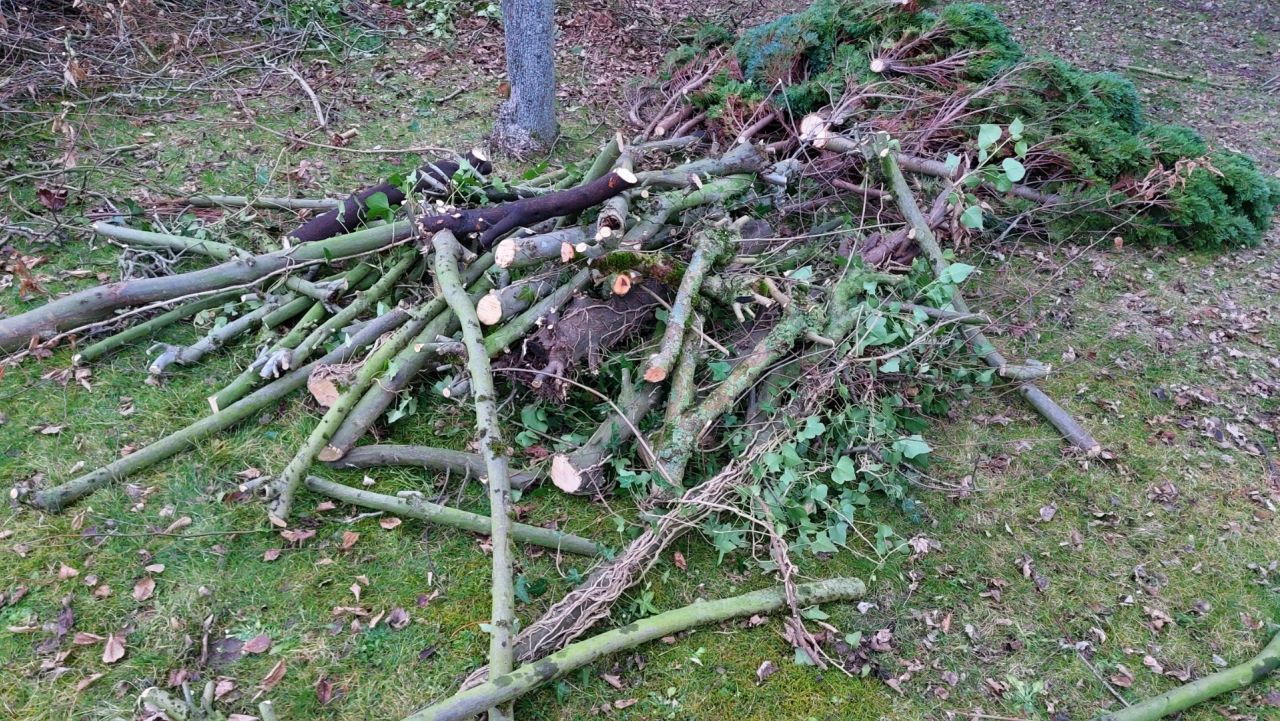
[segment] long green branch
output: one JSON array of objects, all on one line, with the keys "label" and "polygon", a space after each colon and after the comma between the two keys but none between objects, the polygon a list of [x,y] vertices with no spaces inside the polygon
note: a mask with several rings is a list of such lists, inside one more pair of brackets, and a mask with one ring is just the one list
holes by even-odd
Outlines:
[{"label": "long green branch", "polygon": [[[787,606],[786,588],[776,587],[721,600],[695,602],[688,606],[649,617],[571,645],[537,662],[526,664],[512,672],[492,677],[488,682],[456,694],[452,697],[408,716],[403,721],[456,721],[469,718],[494,705],[512,701],[543,685],[605,657],[653,640],[701,626],[753,615],[772,613]],[[862,598],[866,586],[857,578],[838,578],[800,585],[795,588],[797,602],[803,606]]]},{"label": "long green branch", "polygon": [[1225,693],[1244,688],[1263,679],[1280,667],[1280,633],[1277,633],[1258,655],[1244,663],[1228,668],[1123,709],[1095,717],[1094,721],[1155,721]]},{"label": "long green branch", "polygon": [[[486,535],[491,533],[491,521],[489,517],[435,504],[415,495],[408,498],[394,497],[348,486],[309,475],[305,482],[308,489],[341,502],[375,510]],[[511,536],[515,541],[582,556],[592,557],[601,554],[598,545],[589,539],[560,531],[517,523],[512,523]]]},{"label": "long green branch", "polygon": [[[507,458],[498,415],[492,371],[480,321],[459,275],[461,249],[452,233],[446,230],[437,233],[434,237],[436,279],[444,298],[459,320],[467,353],[467,363],[476,409],[476,428],[480,435],[478,446],[486,464],[491,516],[492,596],[489,661],[491,679],[510,671],[514,664],[512,641],[515,622],[515,606],[511,542],[511,490]],[[511,710],[498,702],[489,707],[489,721],[512,718]]]}]

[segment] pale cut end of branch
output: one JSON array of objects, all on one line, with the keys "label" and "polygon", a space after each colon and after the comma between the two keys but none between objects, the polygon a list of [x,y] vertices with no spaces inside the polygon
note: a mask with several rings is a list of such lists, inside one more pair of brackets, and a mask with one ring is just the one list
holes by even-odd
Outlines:
[{"label": "pale cut end of branch", "polygon": [[494,249],[494,261],[495,265],[501,268],[509,268],[515,261],[517,252],[516,241],[512,238],[508,238],[499,242]]},{"label": "pale cut end of branch", "polygon": [[500,297],[492,291],[480,299],[476,306],[476,314],[481,323],[487,326],[491,326],[501,322],[503,315],[502,303]]},{"label": "pale cut end of branch", "polygon": [[209,404],[211,409],[212,414],[217,414],[220,410],[216,395],[212,395],[206,398]]},{"label": "pale cut end of branch", "polygon": [[323,462],[331,462],[339,460],[346,455],[346,451],[338,447],[331,445],[326,445],[317,455],[318,459]]},{"label": "pale cut end of branch", "polygon": [[664,381],[668,375],[668,371],[660,366],[651,366],[645,371],[644,378],[647,382],[654,383],[659,383]]},{"label": "pale cut end of branch", "polygon": [[800,132],[800,136],[802,140],[810,140],[816,137],[819,133],[825,129],[827,125],[826,121],[821,115],[814,113],[805,116],[801,121],[799,128]]},{"label": "pale cut end of branch", "polygon": [[633,282],[628,273],[619,273],[614,279],[611,288],[614,295],[621,296],[625,296],[632,290]]},{"label": "pale cut end of branch", "polygon": [[876,58],[871,61],[870,66],[870,70],[874,73],[881,74],[887,70],[887,64],[882,58]]},{"label": "pale cut end of branch", "polygon": [[638,183],[638,178],[632,170],[624,167],[620,167],[613,170],[614,174],[625,182],[633,185]]},{"label": "pale cut end of branch", "polygon": [[553,457],[550,475],[554,485],[564,492],[572,494],[578,493],[582,486],[582,475],[565,454],[557,454]]},{"label": "pale cut end of branch", "polygon": [[490,160],[488,153],[483,149],[479,147],[475,147],[470,152],[470,154],[473,158],[482,163]]},{"label": "pale cut end of branch", "polygon": [[308,390],[317,403],[325,408],[330,408],[339,398],[341,393],[333,379],[320,377],[319,379],[314,375],[307,380],[307,386]]},{"label": "pale cut end of branch", "polygon": [[567,243],[562,243],[560,250],[560,255],[562,262],[567,263],[571,262],[576,257],[576,252],[572,244],[565,242]]}]

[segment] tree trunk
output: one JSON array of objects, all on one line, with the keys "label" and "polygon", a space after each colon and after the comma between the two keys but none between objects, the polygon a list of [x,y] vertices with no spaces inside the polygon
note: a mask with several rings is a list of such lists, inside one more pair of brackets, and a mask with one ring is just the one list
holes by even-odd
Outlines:
[{"label": "tree trunk", "polygon": [[554,142],[558,133],[554,104],[555,89],[554,46],[554,4],[552,0],[502,0],[501,7],[505,30],[507,77],[510,87],[510,98],[500,107],[494,127],[493,141],[508,152],[519,156],[546,149]]}]

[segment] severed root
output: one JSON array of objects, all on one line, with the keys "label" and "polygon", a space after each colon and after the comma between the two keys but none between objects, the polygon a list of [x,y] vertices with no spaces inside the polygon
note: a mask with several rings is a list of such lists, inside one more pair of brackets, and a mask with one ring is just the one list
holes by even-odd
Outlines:
[{"label": "severed root", "polygon": [[[341,502],[405,517],[485,535],[490,533],[491,522],[489,517],[428,502],[414,491],[400,498],[351,487],[309,475],[305,482],[308,489]],[[517,542],[588,557],[598,556],[601,548],[590,539],[554,530],[514,522],[511,526],[511,536]]]},{"label": "severed root", "polygon": [[604,301],[583,295],[575,298],[562,308],[557,319],[541,327],[525,344],[520,366],[541,372],[531,383],[532,387],[553,400],[563,400],[568,390],[565,378],[570,378],[578,372],[578,367],[585,358],[589,369],[596,368],[605,352],[650,327],[660,306],[659,299],[668,292],[665,285],[647,279],[641,283],[654,293],[632,291],[624,295],[614,295]]},{"label": "severed root", "polygon": [[[686,607],[639,620],[621,628],[606,632],[570,646],[536,663],[528,663],[509,673],[493,677],[486,683],[458,693],[452,697],[408,716],[403,721],[458,721],[472,717],[490,707],[515,700],[535,689],[605,657],[653,640],[701,626],[754,615],[772,613],[788,607],[787,589],[780,586],[725,599],[696,602]],[[803,606],[861,598],[865,592],[865,584],[857,578],[837,578],[795,586],[796,602]]]}]

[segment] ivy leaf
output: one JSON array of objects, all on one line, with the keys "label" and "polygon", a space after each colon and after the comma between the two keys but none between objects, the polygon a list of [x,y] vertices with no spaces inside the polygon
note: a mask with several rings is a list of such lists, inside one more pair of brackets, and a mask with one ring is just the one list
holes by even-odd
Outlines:
[{"label": "ivy leaf", "polygon": [[372,219],[385,219],[389,220],[392,216],[392,211],[390,207],[388,196],[382,192],[378,192],[369,196],[365,201],[366,211],[366,217]]},{"label": "ivy leaf", "polygon": [[1010,181],[1015,183],[1020,181],[1025,177],[1026,173],[1025,168],[1021,162],[1014,158],[1005,158],[1002,162],[1002,166],[1004,173]]},{"label": "ivy leaf", "polygon": [[1015,140],[1021,140],[1024,128],[1024,124],[1021,118],[1015,118],[1008,127],[1010,137]]},{"label": "ivy leaf", "polygon": [[958,169],[961,161],[960,157],[953,153],[949,153],[946,158],[944,167],[948,175],[954,175]]},{"label": "ivy leaf", "polygon": [[963,263],[951,263],[940,275],[940,280],[946,283],[957,284],[963,283],[974,271],[975,267],[971,265]]},{"label": "ivy leaf", "polygon": [[911,436],[898,439],[893,444],[893,450],[901,453],[904,458],[913,459],[929,453],[932,449],[921,435],[916,434]]},{"label": "ivy leaf", "polygon": [[826,426],[819,420],[817,416],[810,416],[806,421],[805,427],[796,435],[800,441],[806,441],[819,436],[826,430]]},{"label": "ivy leaf", "polygon": [[978,206],[970,206],[961,214],[960,221],[962,226],[968,229],[981,230],[983,227],[983,216],[982,209]]},{"label": "ivy leaf", "polygon": [[1014,144],[1014,152],[1019,157],[1024,157],[1028,150],[1028,144],[1024,139],[1019,141]]},{"label": "ivy leaf", "polygon": [[530,404],[522,407],[521,414],[521,418],[522,424],[528,428],[541,433],[546,433],[549,429],[549,425],[546,421],[546,413],[540,404]]},{"label": "ivy leaf", "polygon": [[900,359],[896,356],[889,359],[879,367],[879,371],[883,373],[897,373],[900,369]]},{"label": "ivy leaf", "polygon": [[831,474],[831,479],[834,483],[841,484],[853,481],[856,477],[856,468],[852,459],[847,456],[842,456],[836,464]]},{"label": "ivy leaf", "polygon": [[977,140],[979,149],[987,149],[1001,139],[1002,131],[998,125],[992,124],[982,124],[980,126]]}]

